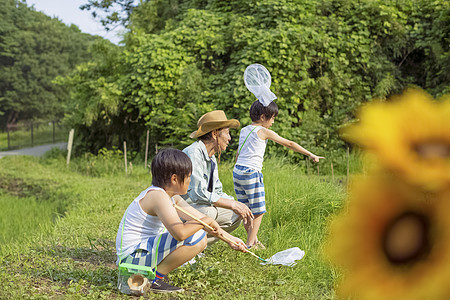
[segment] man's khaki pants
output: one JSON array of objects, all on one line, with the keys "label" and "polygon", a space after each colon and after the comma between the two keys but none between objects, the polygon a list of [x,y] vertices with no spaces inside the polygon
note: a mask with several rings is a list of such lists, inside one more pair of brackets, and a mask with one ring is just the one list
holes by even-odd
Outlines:
[{"label": "man's khaki pants", "polygon": [[[216,221],[222,229],[229,233],[230,233],[239,227],[241,220],[238,215],[235,214],[231,209],[227,209],[213,206],[209,205],[195,204],[191,204],[192,208],[193,207],[202,213],[208,216]],[[216,242],[219,239],[208,234],[207,239],[208,246]]]}]

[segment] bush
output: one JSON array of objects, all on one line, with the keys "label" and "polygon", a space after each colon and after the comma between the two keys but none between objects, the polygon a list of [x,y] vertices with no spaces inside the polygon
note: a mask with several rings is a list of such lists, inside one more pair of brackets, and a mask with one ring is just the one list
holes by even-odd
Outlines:
[{"label": "bush", "polygon": [[104,148],[100,149],[98,155],[94,155],[91,153],[85,153],[84,157],[79,157],[73,160],[70,164],[71,169],[83,174],[87,176],[98,177],[106,177],[116,175],[120,172],[124,172],[124,159],[123,152],[115,147],[111,149]]}]

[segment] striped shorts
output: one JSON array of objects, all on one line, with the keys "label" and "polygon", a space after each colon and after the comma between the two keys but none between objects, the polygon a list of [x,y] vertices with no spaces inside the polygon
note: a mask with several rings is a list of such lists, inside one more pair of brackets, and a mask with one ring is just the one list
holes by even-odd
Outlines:
[{"label": "striped shorts", "polygon": [[[183,241],[178,241],[170,235],[168,231],[156,236],[148,238],[147,240],[142,242],[137,246],[137,250],[131,254],[121,260],[121,263],[128,263],[136,265],[146,266],[150,267],[154,269],[160,262],[172,252],[181,246],[192,246],[198,243],[206,236],[206,232],[203,230],[199,230],[194,234],[189,237]],[[159,243],[158,250],[157,248],[157,244],[159,236],[161,236],[161,239]],[[156,266],[155,263],[155,255],[157,255]]]},{"label": "striped shorts", "polygon": [[265,201],[265,195],[263,179],[263,175],[262,173],[251,168],[239,165],[235,165],[233,172],[233,179],[234,187],[238,202],[239,201],[247,205],[255,216],[266,212]]}]

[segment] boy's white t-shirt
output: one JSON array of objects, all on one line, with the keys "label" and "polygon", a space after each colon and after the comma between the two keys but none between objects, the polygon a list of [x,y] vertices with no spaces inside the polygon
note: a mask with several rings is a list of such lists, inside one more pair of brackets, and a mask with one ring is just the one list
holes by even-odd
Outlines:
[{"label": "boy's white t-shirt", "polygon": [[[153,236],[156,236],[163,233],[167,230],[159,218],[148,214],[141,208],[139,201],[151,190],[158,190],[165,191],[161,188],[152,186],[141,192],[139,196],[130,204],[120,223],[116,238],[116,247],[117,255],[122,258],[134,252],[139,244],[144,241]],[[125,222],[124,230],[122,235],[122,227]]]},{"label": "boy's white t-shirt", "polygon": [[256,170],[261,172],[263,164],[263,159],[267,143],[267,140],[260,139],[257,133],[263,127],[259,126],[249,125],[241,129],[239,140],[239,145],[238,149],[239,153],[236,165],[240,165],[248,167]]}]

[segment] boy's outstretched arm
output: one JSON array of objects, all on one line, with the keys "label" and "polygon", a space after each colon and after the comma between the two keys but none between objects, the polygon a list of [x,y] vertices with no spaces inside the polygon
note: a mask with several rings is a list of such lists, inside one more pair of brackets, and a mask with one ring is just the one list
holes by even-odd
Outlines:
[{"label": "boy's outstretched arm", "polygon": [[273,141],[288,148],[297,152],[305,155],[309,157],[315,162],[319,162],[320,159],[324,159],[325,157],[318,156],[312,153],[301,146],[297,143],[282,137],[278,135],[278,134],[271,130],[266,128],[260,129],[257,133],[260,138],[264,140],[268,139]]}]

